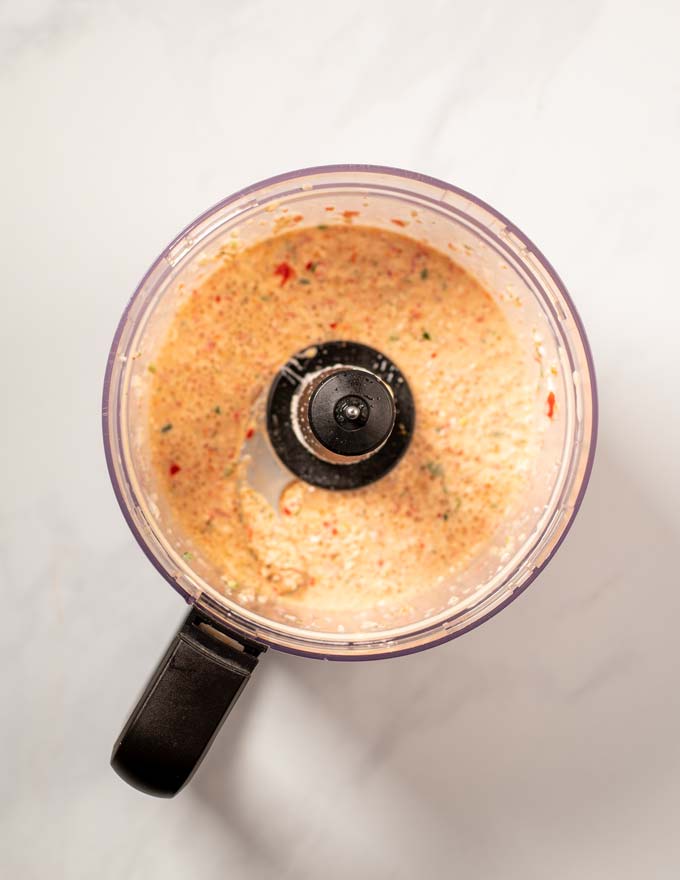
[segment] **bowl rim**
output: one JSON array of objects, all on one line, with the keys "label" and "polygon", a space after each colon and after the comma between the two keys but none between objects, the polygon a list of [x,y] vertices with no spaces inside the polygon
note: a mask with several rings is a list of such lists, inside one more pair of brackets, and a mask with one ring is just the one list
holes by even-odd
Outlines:
[{"label": "bowl rim", "polygon": [[[114,458],[110,438],[110,420],[109,401],[113,371],[117,357],[119,344],[131,311],[150,278],[169,257],[178,244],[213,215],[250,194],[290,180],[325,174],[358,175],[362,174],[381,175],[409,181],[416,181],[460,196],[490,214],[527,248],[541,265],[557,289],[575,325],[583,351],[589,380],[591,412],[589,436],[584,435],[583,443],[588,443],[588,454],[574,502],[557,539],[544,559],[532,571],[521,585],[511,590],[506,597],[462,627],[422,643],[364,653],[356,649],[342,653],[340,644],[329,654],[271,640],[258,633],[256,639],[275,650],[311,658],[344,661],[364,661],[403,656],[441,645],[471,631],[503,610],[531,585],[551,561],[569,532],[585,496],[591,475],[596,452],[599,420],[598,390],[593,357],[583,323],[571,297],[556,270],[538,247],[508,218],[484,200],[464,189],[435,177],[391,166],[349,163],[311,166],[272,176],[249,185],[216,202],[182,229],[153,261],[139,282],[124,309],[113,337],[106,364],[102,396],[102,428],[106,462],[114,493],[124,518],[141,549],[162,577],[190,604],[196,603],[205,613],[213,617],[200,601],[185,592],[155,556],[141,534],[125,502],[114,466]],[[215,620],[220,626],[224,626],[223,621]]]}]

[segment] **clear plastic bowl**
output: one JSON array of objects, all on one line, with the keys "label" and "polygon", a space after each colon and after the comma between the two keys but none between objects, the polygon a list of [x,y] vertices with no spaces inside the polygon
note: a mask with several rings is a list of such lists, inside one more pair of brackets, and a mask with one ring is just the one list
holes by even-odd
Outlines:
[{"label": "clear plastic bowl", "polygon": [[[281,175],[249,187],[218,203],[186,228],[154,262],[132,297],[115,334],[106,371],[103,401],[103,430],[108,467],[118,501],[135,538],[160,573],[190,603],[236,635],[301,655],[334,659],[367,659],[398,655],[429,647],[465,633],[504,607],[536,578],[560,545],[582,501],[592,464],[596,437],[597,409],[593,363],[583,328],[563,284],[542,254],[512,223],[476,197],[442,181],[406,171],[375,166],[347,165],[312,168]],[[220,249],[253,243],[286,228],[293,217],[300,226],[330,223],[345,210],[358,211],[357,223],[395,230],[394,220],[407,225],[401,231],[448,254],[481,282],[505,313],[527,351],[539,350],[544,361],[557,364],[557,374],[537,375],[536,407],[543,407],[551,389],[559,402],[559,416],[541,436],[541,449],[521,500],[467,570],[452,581],[427,589],[406,609],[332,615],[274,605],[254,607],[236,595],[226,595],[221,577],[207,565],[186,562],[181,553],[182,538],[156,490],[148,455],[147,426],[148,365],[152,363],[176,308],[181,285],[194,284],[211,272]]]}]

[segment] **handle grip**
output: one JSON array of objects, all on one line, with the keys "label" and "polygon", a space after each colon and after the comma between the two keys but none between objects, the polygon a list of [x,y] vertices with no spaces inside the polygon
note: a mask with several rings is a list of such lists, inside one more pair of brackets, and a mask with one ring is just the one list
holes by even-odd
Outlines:
[{"label": "handle grip", "polygon": [[221,630],[211,621],[192,609],[154,672],[114,746],[110,764],[121,778],[138,790],[159,797],[174,797],[190,780],[258,663],[258,656],[267,648],[254,642],[246,642]]}]

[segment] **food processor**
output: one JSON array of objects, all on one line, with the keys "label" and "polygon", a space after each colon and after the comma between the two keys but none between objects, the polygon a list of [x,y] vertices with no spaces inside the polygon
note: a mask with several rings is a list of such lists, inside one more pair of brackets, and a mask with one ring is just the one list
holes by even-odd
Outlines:
[{"label": "food processor", "polygon": [[[595,449],[597,410],[593,363],[583,328],[563,284],[542,254],[514,225],[481,200],[450,184],[416,173],[373,165],[322,166],[281,175],[246,188],[220,202],[192,223],[158,257],[140,283],[119,323],[108,360],[103,395],[103,431],[108,470],[124,517],[150,562],[192,608],[153,674],[114,747],[111,765],[132,786],[156,796],[172,797],[188,782],[266,648],[330,660],[369,660],[403,655],[438,645],[484,622],[527,588],[554,555],[573,520],[585,492]],[[424,584],[412,602],[336,611],[295,605],[273,598],[257,603],[247,591],[233,590],[210,561],[185,552],[182,530],[158,489],[150,458],[147,416],[154,363],[185,290],[208,278],[220,259],[292,228],[323,227],[348,215],[369,228],[395,229],[445,254],[481,284],[502,311],[520,344],[535,362],[535,407],[545,413],[534,462],[520,498],[466,568],[435,584]],[[326,339],[303,339],[276,371],[254,410],[258,428],[247,454],[246,480],[274,505],[293,478],[328,492],[351,492],[382,479],[400,463],[418,429],[418,407],[408,377],[388,353],[358,339],[337,338],[331,333]],[[220,332],[229,335],[228,320]]]}]

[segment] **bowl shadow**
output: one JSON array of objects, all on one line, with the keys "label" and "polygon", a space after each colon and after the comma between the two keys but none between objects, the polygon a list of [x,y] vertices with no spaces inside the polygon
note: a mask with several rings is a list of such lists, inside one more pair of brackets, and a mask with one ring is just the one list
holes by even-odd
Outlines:
[{"label": "bowl shadow", "polygon": [[[532,823],[539,826],[547,858],[556,841],[570,839],[575,842],[607,824],[610,805],[634,815],[662,780],[669,752],[678,754],[680,719],[668,707],[677,659],[672,619],[680,612],[680,592],[675,588],[673,530],[636,482],[634,465],[620,460],[603,435],[589,490],[568,538],[548,567],[526,593],[483,626],[443,646],[411,656],[367,663],[323,663],[270,651],[191,786],[189,795],[204,802],[259,859],[266,876],[288,876],[280,866],[292,864],[290,876],[304,877],[305,854],[330,847],[328,826],[360,811],[382,858],[380,876],[400,876],[408,864],[434,865],[450,847],[471,853],[486,870],[492,870],[499,853],[518,846],[512,830]],[[390,868],[379,840],[402,826],[412,831],[402,838],[401,862]],[[656,752],[649,754],[649,718],[656,718]],[[400,817],[386,815],[398,801]],[[423,840],[428,840],[428,856],[423,863]]]}]

